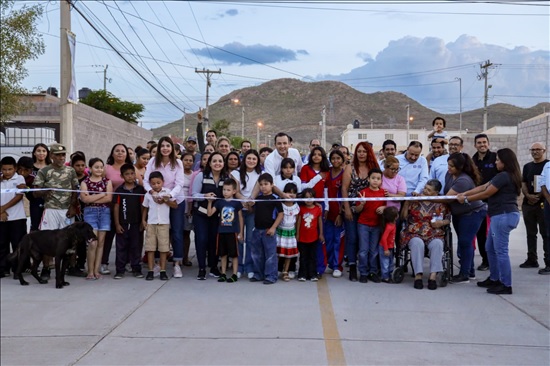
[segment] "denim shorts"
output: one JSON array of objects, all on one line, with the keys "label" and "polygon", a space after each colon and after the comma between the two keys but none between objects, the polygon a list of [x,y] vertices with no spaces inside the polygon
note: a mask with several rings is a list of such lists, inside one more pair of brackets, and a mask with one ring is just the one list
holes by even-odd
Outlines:
[{"label": "denim shorts", "polygon": [[111,213],[109,207],[98,207],[88,206],[84,208],[84,221],[90,224],[94,230],[103,231],[111,231],[111,222],[110,217]]}]

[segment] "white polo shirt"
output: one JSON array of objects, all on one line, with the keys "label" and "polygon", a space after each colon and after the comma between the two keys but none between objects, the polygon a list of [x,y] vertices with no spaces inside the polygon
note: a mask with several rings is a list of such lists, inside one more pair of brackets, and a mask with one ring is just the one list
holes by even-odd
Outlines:
[{"label": "white polo shirt", "polygon": [[[266,157],[264,164],[264,171],[270,174],[273,178],[281,173],[281,163],[284,158],[280,155],[276,149]],[[300,153],[297,149],[289,147],[287,157],[291,158],[295,163],[295,168],[294,175],[298,175],[302,168],[303,164]]]},{"label": "white polo shirt", "polygon": [[[8,221],[12,221],[22,219],[26,219],[26,215],[24,209],[24,204],[22,199],[17,204],[7,209],[6,212],[8,215]],[[0,184],[1,190],[10,189],[16,189],[18,185],[22,184],[25,185],[25,179],[21,176],[15,173],[11,179],[5,180],[3,178]],[[22,193],[8,192],[2,192],[0,196],[0,201],[2,205],[6,204],[14,198],[18,194],[24,195]]]},{"label": "white polo shirt", "polygon": [[[150,193],[146,193],[144,197],[143,206],[148,208],[150,210],[148,212],[147,223],[155,225],[158,224],[170,224],[170,207],[166,204],[160,204],[156,203]],[[161,196],[170,194],[170,191],[163,189],[157,194]],[[172,200],[176,200],[173,197]]]}]

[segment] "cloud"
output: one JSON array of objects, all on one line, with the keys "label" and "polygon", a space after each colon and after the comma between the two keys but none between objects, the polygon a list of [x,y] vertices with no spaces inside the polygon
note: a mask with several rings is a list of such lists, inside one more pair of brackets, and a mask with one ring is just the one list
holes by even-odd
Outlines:
[{"label": "cloud", "polygon": [[483,102],[483,81],[477,80],[480,69],[479,64],[489,59],[495,66],[489,70],[489,84],[493,85],[489,92],[489,104],[503,102],[525,107],[550,100],[550,51],[532,51],[526,47],[517,47],[512,49],[484,43],[472,36],[463,35],[453,42],[445,43],[442,39],[431,37],[420,38],[409,36],[393,41],[373,58],[365,53],[358,53],[358,57],[362,58],[365,64],[345,74],[335,76],[327,75],[316,78],[322,80],[329,79],[342,81],[359,90],[368,93],[391,90],[401,92],[418,101],[427,107],[448,113],[458,113],[460,93],[458,81],[454,78],[462,78],[462,88],[463,110],[479,108]]},{"label": "cloud", "polygon": [[306,50],[299,50],[295,51],[274,45],[263,45],[259,44],[246,46],[238,42],[231,42],[219,48],[221,49],[211,48],[203,48],[193,50],[197,54],[206,57],[211,57],[225,64],[250,65],[258,63],[256,62],[267,64],[293,61],[297,60],[297,55],[310,55]]},{"label": "cloud", "polygon": [[231,17],[239,15],[239,13],[238,9],[229,9],[227,10],[219,13],[215,15],[215,16],[211,18],[215,20],[218,19],[220,19],[226,17],[226,16]]}]

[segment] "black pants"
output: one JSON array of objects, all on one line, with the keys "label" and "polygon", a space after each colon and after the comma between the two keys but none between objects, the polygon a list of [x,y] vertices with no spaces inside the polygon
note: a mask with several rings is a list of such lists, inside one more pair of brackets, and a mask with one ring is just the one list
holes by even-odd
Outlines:
[{"label": "black pants", "polygon": [[538,262],[537,249],[537,235],[539,232],[543,240],[543,246],[548,247],[548,241],[547,230],[544,221],[544,210],[540,204],[533,205],[525,204],[522,207],[522,212],[527,234],[527,260],[535,262]]},{"label": "black pants", "polygon": [[[10,244],[12,251],[16,251],[21,240],[27,233],[27,220],[25,219],[14,220],[12,221],[0,222],[0,273],[5,273],[9,272],[10,266],[6,259],[10,253]],[[12,271],[16,270],[13,267]]]},{"label": "black pants", "polygon": [[482,258],[482,263],[488,265],[489,263],[486,248],[486,244],[488,229],[488,219],[489,221],[488,215],[483,221],[482,219],[481,225],[476,235],[477,239],[477,246],[480,254]]},{"label": "black pants", "polygon": [[317,247],[318,243],[316,241],[312,243],[306,243],[298,242],[298,247],[300,254],[300,264],[299,269],[298,278],[302,278],[310,279],[317,276]]},{"label": "black pants", "polygon": [[116,234],[116,228],[114,222],[113,211],[111,211],[111,230],[105,233],[104,249],[103,251],[101,264],[104,265],[108,265],[109,263],[110,252],[111,252],[113,242],[115,238]]},{"label": "black pants", "polygon": [[143,246],[143,241],[139,238],[143,236],[143,232],[140,231],[140,223],[137,224],[122,224],[124,231],[122,234],[116,234],[116,259],[115,261],[117,273],[124,273],[126,264],[129,262],[134,272],[141,272],[140,260]]}]

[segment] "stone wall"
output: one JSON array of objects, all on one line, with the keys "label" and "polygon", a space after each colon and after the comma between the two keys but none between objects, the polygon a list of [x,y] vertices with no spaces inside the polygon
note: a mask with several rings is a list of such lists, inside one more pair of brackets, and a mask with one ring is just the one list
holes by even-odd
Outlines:
[{"label": "stone wall", "polygon": [[[530,145],[535,142],[541,142],[545,144],[548,151],[548,147],[550,144],[550,113],[545,113],[520,123],[518,128],[517,149],[520,166],[523,169],[523,165],[532,160],[532,158],[529,152]],[[547,158],[550,156],[547,151]]]}]

